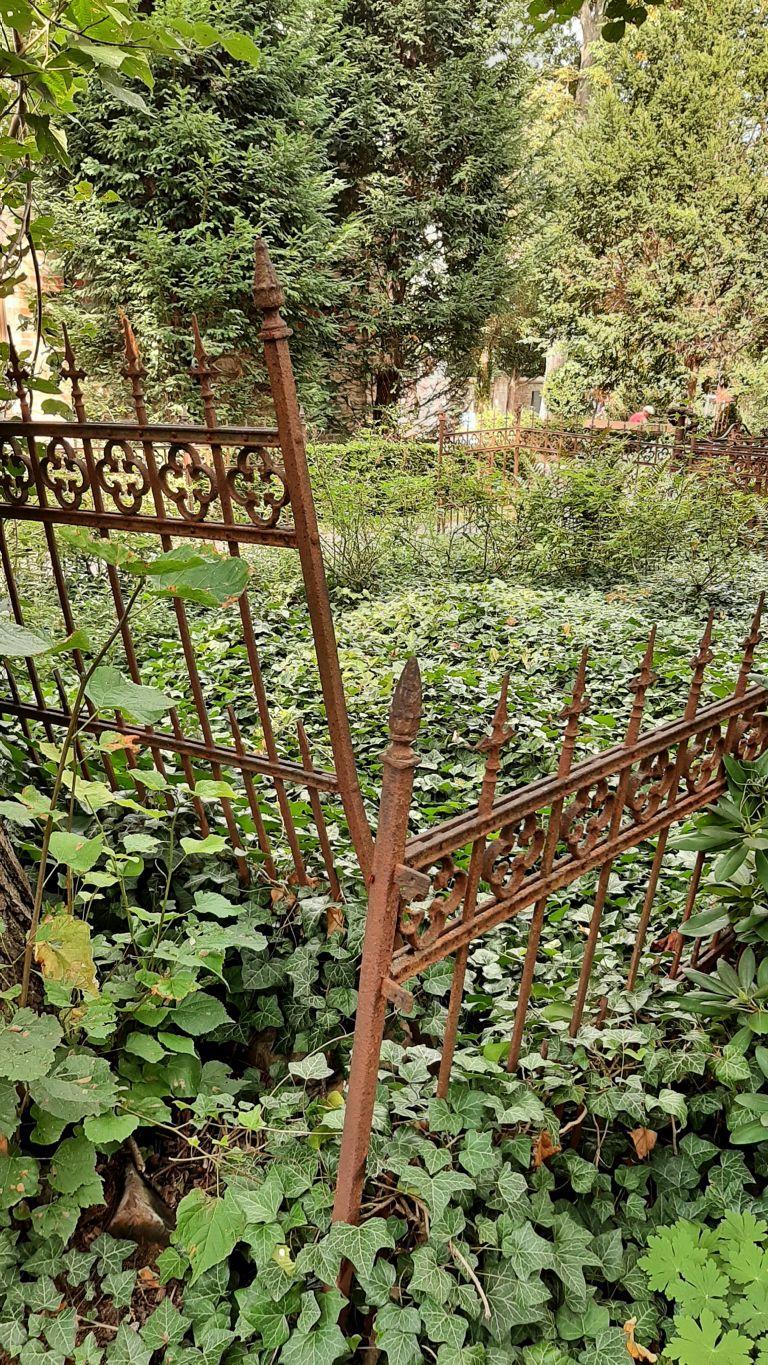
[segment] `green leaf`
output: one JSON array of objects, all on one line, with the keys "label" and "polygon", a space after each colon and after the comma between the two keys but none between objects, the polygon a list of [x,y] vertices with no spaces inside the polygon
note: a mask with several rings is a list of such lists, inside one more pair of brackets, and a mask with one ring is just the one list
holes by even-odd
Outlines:
[{"label": "green leaf", "polygon": [[72,1053],[58,1062],[50,1073],[35,1080],[30,1086],[31,1095],[36,1104],[51,1117],[71,1122],[104,1112],[114,1107],[117,1088],[116,1081],[105,1058]]},{"label": "green leaf", "polygon": [[412,1308],[405,1308],[391,1303],[384,1306],[376,1315],[375,1328],[376,1345],[386,1353],[388,1365],[422,1365],[423,1357],[419,1343],[419,1334],[421,1323],[420,1314]]},{"label": "green leaf", "polygon": [[325,1056],[322,1052],[316,1052],[298,1061],[289,1063],[289,1070],[292,1075],[303,1081],[322,1080],[333,1074],[332,1068],[328,1066]]},{"label": "green leaf", "polygon": [[140,1124],[140,1119],[134,1115],[126,1114],[109,1113],[103,1115],[86,1118],[83,1126],[85,1133],[89,1140],[100,1146],[122,1142],[135,1131]]},{"label": "green leaf", "polygon": [[173,702],[158,689],[137,684],[123,677],[115,667],[101,666],[95,670],[86,687],[86,694],[98,712],[119,711],[129,718],[141,724],[152,725],[163,717],[172,707]]},{"label": "green leaf", "polygon": [[254,67],[258,67],[260,63],[260,53],[252,38],[242,33],[218,34],[218,41],[228,54],[237,60],[245,62]]},{"label": "green leaf", "polygon": [[104,847],[104,837],[99,835],[89,839],[81,835],[65,831],[53,832],[50,839],[50,853],[55,860],[78,874],[83,874],[91,870],[100,857]]},{"label": "green leaf", "polygon": [[543,1321],[546,1316],[545,1306],[550,1302],[550,1291],[539,1276],[526,1280],[521,1280],[510,1267],[501,1262],[489,1271],[485,1281],[486,1293],[491,1311],[491,1318],[488,1325],[491,1335],[495,1341],[505,1343],[512,1328],[534,1324]]},{"label": "green leaf", "polygon": [[0,1209],[8,1209],[21,1201],[29,1198],[36,1194],[39,1186],[39,1167],[36,1159],[25,1156],[0,1156]]},{"label": "green leaf", "polygon": [[184,599],[207,607],[220,607],[235,602],[245,589],[249,575],[249,566],[243,558],[213,553],[208,555],[198,555],[198,563],[190,567],[176,569],[159,560],[150,567],[151,576],[147,581],[147,587],[151,592]]},{"label": "green leaf", "polygon": [[223,835],[209,834],[204,838],[184,837],[179,841],[185,854],[192,856],[206,856],[221,853],[227,846],[227,840]]},{"label": "green leaf", "polygon": [[221,1002],[215,997],[200,990],[189,995],[177,1005],[169,1021],[186,1033],[195,1037],[208,1034],[223,1024],[231,1021],[230,1017]]},{"label": "green leaf", "polygon": [[114,1339],[107,1349],[107,1358],[108,1365],[150,1365],[152,1351],[146,1347],[140,1335],[125,1323],[121,1323]]},{"label": "green leaf", "polygon": [[74,1136],[63,1141],[56,1151],[50,1165],[49,1182],[52,1188],[62,1194],[69,1196],[82,1207],[103,1203],[103,1186],[100,1178],[96,1173],[96,1152],[92,1143],[84,1136]]},{"label": "green leaf", "polygon": [[138,1032],[132,1032],[126,1039],[124,1045],[125,1051],[139,1057],[148,1062],[153,1063],[159,1062],[165,1054],[165,1049],[160,1042],[149,1034]]},{"label": "green leaf", "polygon": [[0,1076],[12,1081],[32,1081],[45,1075],[53,1064],[55,1050],[62,1038],[62,1031],[57,1019],[50,1015],[38,1015],[31,1009],[25,1008],[16,1012],[10,1023],[0,1024]]},{"label": "green leaf", "polygon": [[313,1270],[324,1283],[333,1284],[337,1279],[342,1262],[347,1259],[357,1271],[365,1275],[370,1275],[378,1252],[385,1248],[394,1249],[394,1239],[384,1220],[380,1218],[372,1218],[357,1227],[339,1222],[332,1224],[329,1233],[314,1245],[306,1245],[300,1252],[296,1262],[297,1271]]},{"label": "green leaf", "polygon": [[245,1217],[232,1191],[228,1190],[223,1198],[214,1198],[195,1188],[178,1205],[175,1240],[186,1252],[192,1268],[190,1283],[194,1284],[206,1270],[227,1258],[234,1249],[245,1226]]},{"label": "green leaf", "polygon": [[682,1365],[751,1365],[751,1341],[733,1330],[723,1331],[721,1322],[707,1309],[702,1313],[700,1323],[690,1316],[681,1316],[674,1318],[675,1336],[666,1344],[665,1354]]},{"label": "green leaf", "polygon": [[6,619],[0,619],[0,656],[9,657],[33,657],[48,653],[53,649],[53,642],[44,634]]}]

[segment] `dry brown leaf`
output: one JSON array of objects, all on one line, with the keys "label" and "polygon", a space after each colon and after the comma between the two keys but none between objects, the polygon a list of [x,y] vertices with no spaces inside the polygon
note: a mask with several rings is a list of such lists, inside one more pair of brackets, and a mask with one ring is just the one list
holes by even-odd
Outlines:
[{"label": "dry brown leaf", "polygon": [[546,1130],[542,1130],[534,1142],[532,1152],[533,1169],[538,1169],[547,1160],[561,1151],[560,1146],[553,1143],[551,1136]]},{"label": "dry brown leaf", "polygon": [[330,938],[333,934],[343,932],[345,927],[345,918],[343,909],[340,905],[330,904],[326,913],[326,937]]},{"label": "dry brown leaf", "polygon": [[138,1278],[142,1288],[156,1290],[161,1288],[160,1281],[151,1266],[143,1266],[138,1273]]},{"label": "dry brown leaf", "polygon": [[137,736],[116,733],[108,738],[102,741],[102,748],[110,752],[122,749],[135,753],[141,748],[141,742]]},{"label": "dry brown leaf", "polygon": [[635,1150],[637,1156],[642,1159],[649,1155],[656,1145],[658,1136],[657,1132],[645,1127],[639,1127],[630,1131],[629,1135],[632,1139]]},{"label": "dry brown leaf", "polygon": [[648,1362],[652,1365],[658,1360],[658,1356],[636,1341],[634,1334],[638,1319],[632,1317],[623,1326],[623,1330],[627,1338],[626,1345],[629,1356],[634,1360]]}]

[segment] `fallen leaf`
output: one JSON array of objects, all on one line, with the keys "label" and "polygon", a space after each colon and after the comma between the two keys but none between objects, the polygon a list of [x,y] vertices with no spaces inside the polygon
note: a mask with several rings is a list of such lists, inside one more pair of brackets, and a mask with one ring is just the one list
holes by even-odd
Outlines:
[{"label": "fallen leaf", "polygon": [[626,1345],[629,1356],[634,1360],[649,1362],[652,1364],[658,1360],[658,1356],[637,1342],[636,1343],[634,1334],[637,1323],[637,1319],[633,1317],[628,1320],[623,1326],[623,1330],[627,1338]]},{"label": "fallen leaf", "polygon": [[141,742],[137,736],[116,733],[108,738],[103,740],[101,748],[111,752],[123,749],[134,753],[141,748]]},{"label": "fallen leaf", "polygon": [[658,1136],[657,1132],[645,1127],[639,1127],[630,1131],[629,1135],[632,1139],[635,1150],[637,1156],[642,1159],[649,1155],[656,1145]]},{"label": "fallen leaf", "polygon": [[326,937],[329,938],[335,933],[343,932],[345,925],[345,917],[342,907],[338,905],[332,904],[327,908],[326,919]]},{"label": "fallen leaf", "polygon": [[542,1130],[533,1144],[532,1157],[533,1168],[538,1169],[547,1160],[561,1151],[560,1146],[554,1144],[550,1135],[547,1130]]}]

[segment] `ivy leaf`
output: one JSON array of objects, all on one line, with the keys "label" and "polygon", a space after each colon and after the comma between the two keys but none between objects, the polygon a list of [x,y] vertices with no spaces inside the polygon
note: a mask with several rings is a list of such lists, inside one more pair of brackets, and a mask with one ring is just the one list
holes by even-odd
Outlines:
[{"label": "ivy leaf", "polygon": [[311,1054],[301,1060],[289,1063],[289,1072],[298,1079],[305,1081],[316,1080],[322,1080],[333,1074],[332,1069],[329,1067],[323,1052]]},{"label": "ivy leaf", "polygon": [[97,1271],[102,1278],[119,1271],[132,1251],[130,1244],[112,1237],[107,1233],[101,1233],[92,1244],[91,1249],[97,1258]]},{"label": "ivy leaf", "polygon": [[53,1063],[55,1050],[62,1038],[62,1031],[57,1019],[50,1015],[38,1015],[31,1009],[25,1008],[16,1012],[10,1023],[3,1023],[0,1027],[0,1075],[8,1080],[29,1082],[46,1075]]},{"label": "ivy leaf", "polygon": [[563,1284],[566,1301],[571,1307],[578,1309],[585,1305],[587,1294],[586,1283],[583,1272],[585,1267],[599,1265],[599,1259],[590,1248],[592,1237],[590,1232],[576,1223],[568,1215],[559,1218],[555,1224],[552,1254],[552,1269]]},{"label": "ivy leaf", "polygon": [[113,1341],[107,1348],[107,1359],[108,1365],[150,1365],[152,1351],[147,1348],[138,1333],[126,1324],[122,1322]]},{"label": "ivy leaf", "polygon": [[430,1245],[415,1249],[412,1257],[413,1269],[408,1288],[410,1293],[418,1299],[429,1298],[440,1304],[445,1304],[452,1294],[454,1283],[452,1277],[438,1264],[435,1250]]},{"label": "ivy leaf", "polygon": [[74,1308],[65,1310],[46,1322],[44,1332],[46,1341],[51,1349],[64,1357],[72,1356],[74,1350],[78,1324],[78,1318]]},{"label": "ivy leaf", "polygon": [[421,1323],[420,1314],[414,1308],[403,1308],[394,1304],[387,1304],[376,1314],[375,1331],[376,1345],[386,1353],[388,1365],[422,1365],[423,1357],[419,1342],[419,1334]]},{"label": "ivy leaf", "polygon": [[383,1218],[373,1218],[358,1226],[341,1223],[334,1223],[325,1237],[315,1244],[305,1246],[297,1256],[296,1267],[298,1272],[313,1271],[327,1284],[336,1282],[342,1262],[347,1259],[357,1271],[367,1276],[371,1275],[376,1257],[380,1249],[394,1249],[394,1240]]},{"label": "ivy leaf", "polygon": [[102,1291],[109,1296],[116,1308],[127,1307],[131,1302],[136,1282],[136,1270],[130,1268],[126,1270],[115,1271],[105,1276],[102,1281]]},{"label": "ivy leaf", "polygon": [[515,1327],[528,1325],[543,1321],[546,1316],[544,1305],[549,1303],[550,1292],[539,1276],[522,1281],[510,1267],[501,1262],[486,1275],[485,1290],[491,1310],[489,1330],[494,1340],[502,1343],[507,1340],[510,1330]]},{"label": "ivy leaf", "polygon": [[665,1345],[665,1354],[682,1365],[751,1365],[751,1340],[732,1330],[722,1331],[722,1323],[708,1310],[703,1311],[700,1322],[689,1316],[675,1317],[675,1336]]},{"label": "ivy leaf", "polygon": [[214,1198],[195,1188],[178,1205],[175,1239],[183,1248],[189,1258],[192,1269],[190,1283],[194,1284],[206,1270],[226,1259],[235,1248],[245,1225],[245,1216],[239,1206],[232,1190],[228,1190],[223,1198]]},{"label": "ivy leaf", "polygon": [[418,1306],[426,1339],[431,1343],[443,1343],[450,1346],[454,1351],[458,1351],[463,1345],[468,1325],[465,1319],[454,1312],[447,1311],[444,1304],[427,1299]]},{"label": "ivy leaf", "polygon": [[505,1259],[520,1278],[525,1280],[544,1269],[553,1267],[553,1249],[551,1244],[536,1233],[531,1223],[526,1221],[521,1227],[514,1229],[503,1237],[502,1252]]}]

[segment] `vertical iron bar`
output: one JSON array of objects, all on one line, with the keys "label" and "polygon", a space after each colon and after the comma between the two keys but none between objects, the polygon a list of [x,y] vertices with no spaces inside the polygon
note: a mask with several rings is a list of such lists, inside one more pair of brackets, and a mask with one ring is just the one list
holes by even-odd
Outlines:
[{"label": "vertical iron bar", "polygon": [[[519,990],[512,1035],[507,1061],[508,1071],[513,1072],[518,1065],[525,1025],[548,898],[542,896],[534,906]],[[581,717],[588,705],[585,697],[588,650],[584,648],[581,656],[570,703],[561,714],[566,723],[557,773],[559,778],[567,777],[572,766]],[[552,804],[545,845],[542,857],[542,876],[548,876],[554,863],[561,826],[565,798],[558,798]]]},{"label": "vertical iron bar", "polygon": [[[267,832],[263,821],[254,780],[249,772],[241,770],[250,810],[256,829],[259,844],[264,860],[264,864],[268,875],[272,881],[278,881],[278,876]],[[228,704],[227,711],[235,749],[239,756],[244,752],[239,724],[232,706]]]},{"label": "vertical iron bar", "polygon": [[[491,733],[479,748],[487,756],[477,811],[482,816],[488,814],[493,805],[500,767],[501,748],[512,734],[507,725],[508,714],[507,705],[509,674],[503,677],[500,697],[493,717]],[[469,949],[469,943],[456,952],[437,1086],[437,1096],[444,1099],[447,1095],[456,1042]],[[481,877],[482,861],[487,839],[483,836],[473,841],[462,910],[462,923],[469,923],[474,916]]]},{"label": "vertical iron bar", "polygon": [[406,665],[394,693],[389,716],[390,743],[383,757],[384,768],[378,826],[368,893],[368,904],[353,1047],[332,1220],[354,1224],[358,1223],[370,1139],[387,1002],[384,987],[391,966],[400,900],[395,871],[403,858],[417,756],[413,748],[421,718],[421,682],[417,661],[411,658]]},{"label": "vertical iron bar", "polygon": [[[205,742],[213,746],[213,735],[201,685],[193,643],[184,604],[178,597],[173,597],[173,604],[196,711]],[[125,373],[130,382],[137,419],[141,426],[148,424],[143,385],[145,372],[134,335],[128,320],[123,314],[121,318],[124,333],[126,362]],[[241,882],[247,884],[249,877],[247,864],[239,847],[239,833],[229,800],[221,797],[220,803],[231,842]],[[152,440],[144,440],[142,444],[156,515],[163,518],[165,510]],[[172,537],[165,534],[160,537],[163,550],[167,552],[172,548]],[[211,763],[211,770],[215,780],[221,780],[221,766]]]},{"label": "vertical iron bar", "polygon": [[[321,852],[328,879],[331,897],[340,902],[343,898],[341,888],[335,866],[319,792],[316,787],[309,785],[308,790],[310,803],[317,832]],[[310,773],[314,767],[309,744],[305,729],[300,720],[297,726],[297,733],[300,750],[304,766]]]},{"label": "vertical iron bar", "polygon": [[[671,826],[667,826],[659,834],[638,927],[627,979],[627,990],[633,990],[635,984],[646,937],[659,877]],[[709,615],[696,657],[692,661],[693,675],[684,712],[684,720],[692,719],[697,712],[706,668],[714,656],[711,647],[711,642],[714,614],[713,608]],[[676,758],[667,805],[671,815],[677,800],[679,783],[688,747],[684,740],[679,746]]]},{"label": "vertical iron bar", "polygon": [[330,737],[341,800],[363,876],[367,882],[372,870],[373,842],[365,812],[357,774],[313,498],[306,458],[305,443],[288,343],[290,332],[279,311],[284,301],[263,239],[256,239],[253,298],[264,319],[261,333],[290,494],[298,548],[302,567]]},{"label": "vertical iron bar", "polygon": [[[278,761],[277,747],[257,647],[247,586],[238,599],[244,639],[264,742],[268,757],[273,761]],[[206,425],[213,434],[218,425],[211,382],[211,369],[201,339],[196,317],[192,321],[195,356],[193,371],[200,388]],[[273,785],[299,883],[307,884],[307,875],[289,802],[282,779],[273,778]],[[210,445],[219,492],[223,518],[229,524],[234,524],[234,516],[221,444],[212,437]],[[230,541],[228,547],[230,556],[240,558],[239,543]]]},{"label": "vertical iron bar", "polygon": [[[609,859],[601,866],[594,906],[584,953],[573,1012],[569,1028],[569,1036],[575,1037],[581,1024],[599,933],[613,863],[613,859]],[[656,629],[655,625],[651,630],[640,670],[632,685],[635,697],[624,742],[625,748],[630,748],[637,740],[642,720],[646,691],[653,678],[652,666]],[[631,768],[627,768],[619,777],[614,796],[608,838],[615,838],[621,825]]]}]

